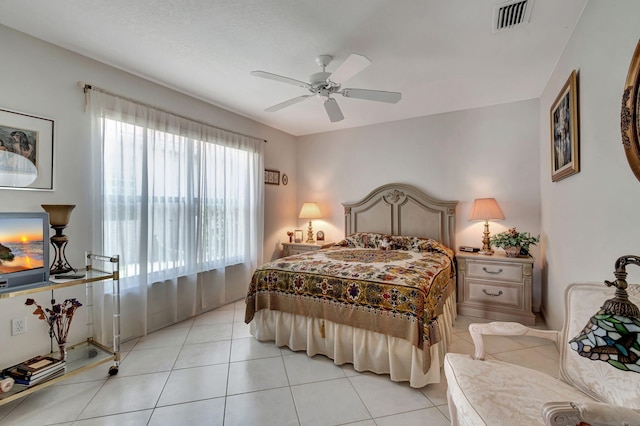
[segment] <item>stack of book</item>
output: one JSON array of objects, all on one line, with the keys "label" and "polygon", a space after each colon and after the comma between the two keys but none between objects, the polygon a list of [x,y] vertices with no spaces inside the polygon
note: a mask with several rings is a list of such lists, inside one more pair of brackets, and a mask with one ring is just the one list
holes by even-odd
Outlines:
[{"label": "stack of book", "polygon": [[20,384],[30,386],[53,378],[65,373],[66,362],[49,356],[44,356],[40,355],[3,370],[3,375],[14,379],[16,384]]}]

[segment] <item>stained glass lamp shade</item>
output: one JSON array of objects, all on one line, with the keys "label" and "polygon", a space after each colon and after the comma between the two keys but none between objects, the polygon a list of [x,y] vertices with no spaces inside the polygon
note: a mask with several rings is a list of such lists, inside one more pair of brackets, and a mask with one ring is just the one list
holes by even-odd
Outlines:
[{"label": "stained glass lamp shade", "polygon": [[605,285],[616,287],[615,297],[606,301],[598,312],[592,316],[580,334],[570,341],[571,348],[576,351],[582,356],[592,360],[604,361],[621,370],[640,373],[640,311],[637,306],[630,301],[626,289],[628,285],[626,281],[626,264],[635,264],[640,266],[640,257],[634,256],[623,256],[616,261],[616,269],[614,273],[617,279],[613,282],[605,281]]}]

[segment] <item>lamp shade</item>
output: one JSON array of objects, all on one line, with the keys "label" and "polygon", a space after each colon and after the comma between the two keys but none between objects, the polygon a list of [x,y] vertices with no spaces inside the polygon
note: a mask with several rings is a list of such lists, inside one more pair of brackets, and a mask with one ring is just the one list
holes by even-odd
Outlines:
[{"label": "lamp shade", "polygon": [[77,206],[74,205],[40,205],[44,210],[49,213],[49,221],[52,226],[61,226],[66,227],[69,222],[72,210]]},{"label": "lamp shade", "polygon": [[491,220],[503,220],[505,219],[504,215],[495,199],[493,198],[481,198],[479,199],[475,199],[473,204],[469,215],[468,220],[482,220],[486,221]]},{"label": "lamp shade", "polygon": [[318,219],[322,217],[320,210],[316,202],[304,202],[299,215],[299,218],[304,219]]},{"label": "lamp shade", "polygon": [[582,331],[569,342],[572,349],[585,358],[596,361],[603,361],[620,370],[640,373],[640,309],[630,301],[626,290],[628,286],[626,268],[626,264],[634,264],[640,266],[640,256],[627,255],[621,257],[616,261],[614,274],[616,278],[615,282],[605,281],[605,285],[616,288],[614,298],[606,300],[600,310],[591,317]]}]

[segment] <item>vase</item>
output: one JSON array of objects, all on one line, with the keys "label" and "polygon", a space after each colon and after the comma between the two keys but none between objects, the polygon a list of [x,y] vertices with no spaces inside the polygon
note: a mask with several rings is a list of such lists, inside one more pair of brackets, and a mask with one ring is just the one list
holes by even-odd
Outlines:
[{"label": "vase", "polygon": [[510,246],[505,248],[505,252],[507,257],[513,258],[517,257],[520,253],[520,247],[518,246]]},{"label": "vase", "polygon": [[62,343],[60,343],[58,344],[59,348],[59,359],[62,361],[66,361],[67,354],[66,347],[66,342]]}]

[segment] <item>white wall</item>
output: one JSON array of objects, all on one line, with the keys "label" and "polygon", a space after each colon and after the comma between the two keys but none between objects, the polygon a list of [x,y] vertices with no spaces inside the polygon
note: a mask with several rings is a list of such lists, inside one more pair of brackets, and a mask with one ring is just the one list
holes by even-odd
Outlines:
[{"label": "white wall", "polygon": [[[267,139],[265,146],[265,167],[288,172],[291,183],[287,186],[268,186],[265,191],[265,260],[274,257],[274,247],[287,236],[283,230],[295,220],[296,174],[296,146],[294,137],[230,112],[49,44],[0,25],[0,57],[6,58],[0,70],[0,107],[45,117],[55,120],[55,171],[53,191],[21,191],[0,189],[0,211],[42,211],[40,204],[77,204],[65,233],[71,239],[66,253],[72,266],[83,267],[83,252],[91,246],[90,175],[88,118],[83,109],[84,95],[76,85],[78,81],[83,81],[138,100],[233,131]],[[6,366],[49,348],[46,327],[23,305],[26,296],[8,300],[0,300],[0,366]],[[27,317],[28,334],[10,337],[10,318]],[[77,316],[71,330],[81,336],[83,319]],[[49,293],[38,293],[32,296],[42,304],[48,303]],[[84,300],[84,289],[77,289],[71,293]],[[69,297],[66,291],[56,298]],[[238,286],[246,287],[248,282],[240,282]],[[281,206],[292,206],[292,209],[280,209]]]},{"label": "white wall", "polygon": [[[640,254],[640,228],[637,217],[640,206],[640,184],[629,168],[621,142],[620,127],[621,100],[628,69],[639,35],[640,2],[636,0],[591,0],[587,5],[577,26],[540,99],[540,181],[542,214],[544,276],[542,285],[544,312],[550,326],[557,328],[562,326],[564,289],[573,282],[600,282],[613,279],[614,262],[620,256],[627,254]],[[580,173],[552,184],[550,176],[549,108],[574,68],[579,72]],[[638,282],[640,271],[632,265],[628,270],[630,282]]]},{"label": "white wall", "polygon": [[[539,105],[537,99],[520,102],[462,111],[346,130],[299,137],[299,160],[298,211],[303,201],[318,201],[325,218],[314,221],[314,230],[324,230],[328,239],[338,240],[344,236],[344,220],[342,202],[359,200],[376,187],[390,182],[409,183],[438,198],[459,201],[456,213],[456,245],[481,246],[483,222],[468,222],[467,217],[474,198],[495,197],[507,219],[489,223],[492,234],[514,227],[537,235],[540,231],[539,164]],[[540,270],[537,262],[534,272],[534,307],[539,305]],[[298,220],[298,227],[306,230],[306,222]],[[532,254],[537,257],[537,247],[533,247]]]}]

